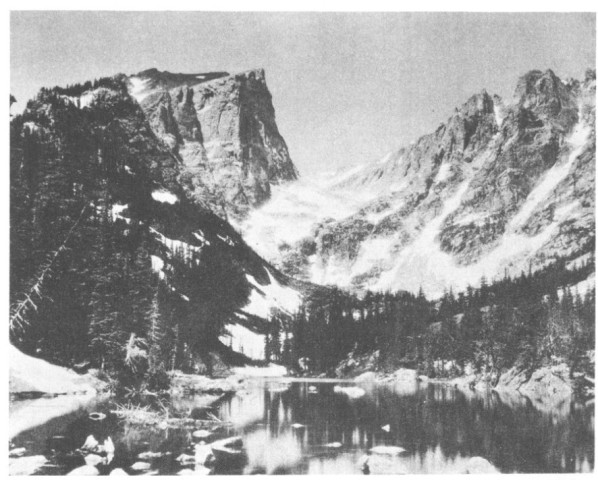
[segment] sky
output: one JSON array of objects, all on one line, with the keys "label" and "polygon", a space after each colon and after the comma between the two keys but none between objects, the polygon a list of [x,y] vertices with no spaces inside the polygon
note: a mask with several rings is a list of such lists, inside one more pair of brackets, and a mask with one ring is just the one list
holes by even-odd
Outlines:
[{"label": "sky", "polygon": [[132,74],[152,67],[173,72],[198,73],[223,70],[233,73],[260,67],[265,69],[280,131],[288,144],[290,155],[303,177],[376,160],[432,131],[473,94],[484,89],[508,98],[513,93],[518,77],[531,69],[552,69],[560,78],[582,78],[587,67],[595,68],[596,29],[595,14],[571,13],[321,13],[159,12],[12,12],[10,22],[11,93],[17,98],[20,109],[43,86],[64,85],[119,73]]}]

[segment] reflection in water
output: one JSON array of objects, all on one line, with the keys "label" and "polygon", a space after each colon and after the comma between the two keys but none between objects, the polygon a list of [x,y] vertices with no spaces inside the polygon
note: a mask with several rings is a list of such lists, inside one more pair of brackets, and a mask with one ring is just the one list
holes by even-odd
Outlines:
[{"label": "reflection in water", "polygon": [[[287,391],[272,391],[265,382],[254,385],[246,396],[233,398],[220,407],[221,417],[238,425],[244,434],[249,460],[248,472],[331,473],[359,473],[359,459],[372,447],[378,445],[398,445],[408,450],[405,454],[392,458],[377,458],[373,464],[383,471],[377,473],[453,473],[463,471],[468,458],[479,456],[487,459],[502,472],[576,472],[591,471],[594,465],[593,432],[594,408],[568,404],[566,409],[560,404],[557,409],[540,408],[522,396],[501,397],[496,393],[467,392],[432,384],[416,389],[398,387],[371,387],[363,397],[352,399],[340,393],[335,393],[333,384],[317,384],[318,394],[309,392],[310,382],[296,382]],[[339,441],[343,447],[336,449],[326,446]],[[303,424],[306,428],[294,429],[292,423]],[[263,452],[275,452],[271,459]],[[389,424],[388,432],[381,428]]]},{"label": "reflection in water", "polygon": [[[394,473],[458,473],[464,471],[473,457],[484,457],[502,472],[591,472],[594,466],[594,409],[569,403],[552,406],[534,403],[521,396],[500,396],[495,393],[464,392],[442,385],[368,386],[364,396],[352,398],[339,389],[334,392],[335,382],[263,380],[250,380],[247,390],[223,401],[213,412],[233,426],[220,428],[220,437],[242,435],[245,449],[244,463],[230,468],[220,466],[215,473],[360,474],[365,457],[371,474]],[[193,428],[171,428],[127,426],[110,417],[104,422],[90,422],[86,414],[56,419],[19,435],[13,439],[15,446],[25,446],[29,455],[45,455],[53,465],[45,473],[65,473],[82,464],[83,459],[67,454],[82,445],[89,433],[100,439],[110,434],[116,446],[116,455],[109,469],[122,468],[131,472],[130,467],[142,452],[163,452],[165,456],[150,461],[152,470],[162,474],[173,474],[184,468],[175,460],[180,454],[194,455]],[[203,408],[202,399],[189,397],[180,402],[179,408],[193,412]],[[392,454],[368,454],[374,446],[397,446],[407,450],[402,454],[396,449],[379,449]]]}]

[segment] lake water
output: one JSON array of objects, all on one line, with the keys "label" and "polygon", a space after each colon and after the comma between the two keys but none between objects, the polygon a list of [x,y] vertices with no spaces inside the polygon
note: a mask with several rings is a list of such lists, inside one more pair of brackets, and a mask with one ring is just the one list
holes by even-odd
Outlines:
[{"label": "lake water", "polygon": [[[221,402],[210,412],[225,422],[216,433],[217,437],[242,436],[245,456],[235,465],[220,465],[214,472],[224,474],[361,474],[363,462],[371,448],[379,446],[401,447],[405,452],[389,455],[369,454],[368,469],[371,474],[400,473],[463,473],[472,457],[484,457],[502,473],[592,472],[594,467],[594,404],[584,406],[569,402],[552,405],[532,401],[520,396],[501,397],[495,393],[462,392],[454,388],[435,384],[393,387],[381,386],[364,387],[366,393],[355,390],[348,395],[338,388],[351,385],[311,380],[291,381],[287,379],[252,379],[244,391]],[[89,421],[87,409],[82,409],[19,434],[13,440],[14,447],[25,447],[28,455],[45,455],[50,461],[39,473],[63,474],[84,463],[82,457],[72,452],[92,433],[100,441],[110,435],[116,447],[116,453],[110,465],[101,469],[103,474],[117,467],[134,474],[130,468],[141,452],[171,452],[166,457],[146,461],[151,464],[143,473],[174,474],[184,468],[176,459],[181,453],[194,454],[193,428],[170,428],[126,426],[112,416],[101,422]],[[179,401],[193,414],[194,398],[188,397]]]}]

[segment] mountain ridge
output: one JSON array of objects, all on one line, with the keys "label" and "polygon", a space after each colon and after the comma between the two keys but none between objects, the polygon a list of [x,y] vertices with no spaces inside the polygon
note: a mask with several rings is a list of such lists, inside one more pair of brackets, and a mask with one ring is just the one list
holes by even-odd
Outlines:
[{"label": "mountain ridge", "polygon": [[[526,270],[530,260],[538,268],[556,255],[591,249],[595,221],[593,212],[595,124],[595,72],[589,69],[584,80],[563,82],[551,71],[529,71],[517,81],[513,100],[505,101],[483,90],[472,96],[445,122],[410,145],[388,155],[374,164],[366,164],[338,182],[326,185],[321,191],[332,190],[339,195],[365,197],[347,217],[316,220],[301,242],[269,255],[277,265],[290,264],[291,270],[316,283],[332,283],[350,288],[384,290],[406,289],[416,292],[421,284],[428,293],[439,295],[449,287],[463,289],[469,284],[479,284],[480,278],[502,275],[506,269],[515,272]],[[241,228],[248,239],[261,240],[258,209]],[[579,200],[579,208],[571,206],[577,214],[568,216],[563,209],[567,200],[572,204]],[[556,230],[547,233],[548,224],[556,224]],[[275,210],[267,204],[261,211]]]}]

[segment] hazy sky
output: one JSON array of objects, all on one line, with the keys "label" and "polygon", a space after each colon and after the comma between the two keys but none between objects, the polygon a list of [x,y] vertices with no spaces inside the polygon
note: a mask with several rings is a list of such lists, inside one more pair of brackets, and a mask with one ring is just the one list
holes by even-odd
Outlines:
[{"label": "hazy sky", "polygon": [[586,68],[595,66],[596,27],[594,14],[379,13],[239,13],[163,12],[12,12],[11,17],[11,90],[22,106],[42,86],[62,85],[119,73],[134,73],[152,67],[176,72],[239,71],[263,66],[274,103],[279,129],[289,145],[290,154],[303,175],[367,161],[377,161],[381,156],[433,130],[472,94],[483,89],[505,96],[512,95],[517,77],[529,70],[552,68],[559,77],[582,77]]}]

